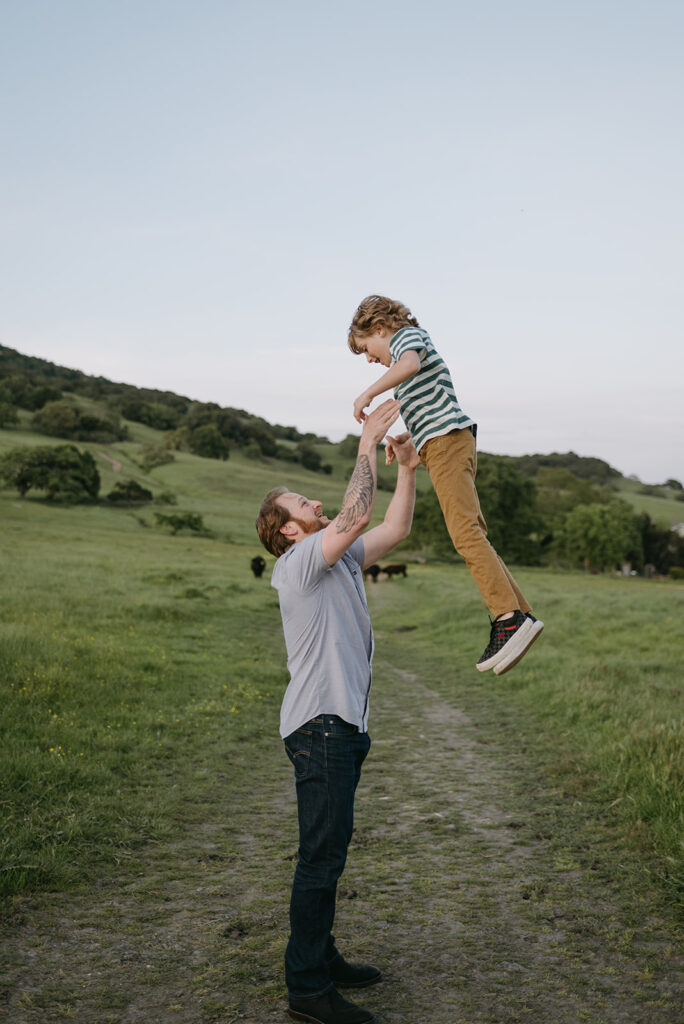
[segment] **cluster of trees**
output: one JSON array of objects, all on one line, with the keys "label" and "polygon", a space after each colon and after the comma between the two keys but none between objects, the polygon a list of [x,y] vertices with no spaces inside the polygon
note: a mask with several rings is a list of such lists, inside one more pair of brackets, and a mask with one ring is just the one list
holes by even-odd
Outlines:
[{"label": "cluster of trees", "polygon": [[[619,498],[613,488],[591,484],[587,472],[582,479],[568,469],[539,462],[534,477],[529,472],[534,456],[528,457],[524,472],[517,468],[518,459],[480,454],[477,487],[490,538],[495,548],[507,562],[532,565],[552,562],[595,569],[615,568],[627,562],[639,572],[650,566],[658,573],[667,574],[673,567],[684,566],[684,539],[676,531],[657,525],[647,513],[636,514],[630,504]],[[430,546],[438,556],[456,558],[436,496],[431,489],[417,499],[412,533],[407,544],[417,547]],[[592,473],[592,479],[608,479],[605,475]]]},{"label": "cluster of trees", "polygon": [[668,478],[662,485],[655,485],[645,484],[640,486],[638,493],[658,497],[671,497],[676,500],[684,502],[684,487],[681,482],[672,478]]},{"label": "cluster of trees", "polygon": [[121,425],[118,414],[111,412],[104,417],[99,417],[80,409],[71,402],[62,400],[48,402],[39,410],[34,413],[31,422],[36,431],[45,435],[81,441],[91,441],[106,443],[127,439],[127,428]]},{"label": "cluster of trees", "polygon": [[[274,458],[296,463],[314,472],[331,473],[333,467],[324,463],[315,445],[328,439],[301,433],[293,426],[274,425],[243,410],[194,401],[174,393],[136,387],[93,377],[0,346],[0,427],[17,424],[20,410],[31,412],[31,427],[41,433],[71,441],[109,442],[126,438],[126,427],[122,419],[138,422],[163,432],[162,443],[143,446],[141,464],[146,471],[173,460],[176,450],[186,450],[203,457],[226,460],[234,448],[253,458]],[[539,564],[552,560],[600,568],[631,562],[638,570],[651,565],[659,573],[684,564],[684,540],[673,531],[657,526],[648,515],[635,515],[630,506],[617,497],[614,487],[621,475],[605,461],[568,452],[516,457],[479,456],[478,489],[492,541],[504,558],[516,564]],[[99,478],[92,457],[69,444],[52,448],[17,449],[0,462],[0,473],[24,495],[32,487],[57,500],[92,500],[98,494]],[[454,556],[435,494],[430,490],[418,500],[411,543],[421,547],[428,545],[439,555]],[[684,487],[671,478],[661,485],[641,488],[649,493],[684,498]],[[133,493],[128,483],[118,485],[107,498],[131,503],[152,498]],[[356,456],[358,436],[350,434],[337,447],[340,455],[351,460]],[[389,486],[380,473],[379,486]]]},{"label": "cluster of trees", "polygon": [[592,457],[582,457],[571,451],[567,453],[553,453],[546,455],[539,454],[511,457],[510,460],[518,470],[528,476],[536,477],[542,469],[555,469],[566,470],[575,477],[599,485],[605,485],[615,481],[622,477],[620,473],[603,460]]},{"label": "cluster of trees", "polygon": [[98,497],[100,486],[100,477],[92,455],[88,452],[82,452],[74,445],[67,444],[54,446],[21,447],[10,450],[0,460],[0,477],[12,486],[16,487],[23,498],[31,489],[44,491],[48,499],[62,502],[75,503],[94,500]]},{"label": "cluster of trees", "polygon": [[[10,486],[15,487],[23,499],[29,491],[42,492],[48,500],[72,504],[96,501],[100,488],[100,476],[90,452],[80,450],[73,444],[34,447],[24,446],[12,449],[0,457],[0,479]],[[106,496],[108,502],[126,505],[139,505],[154,502],[158,504],[176,504],[176,497],[168,492],[161,492],[155,497],[152,492],[133,479],[119,481]]]},{"label": "cluster of trees", "polygon": [[[103,443],[125,439],[126,429],[120,418],[140,423],[165,432],[165,446],[172,450],[186,450],[203,457],[226,460],[232,449],[239,449],[252,458],[274,457],[298,463],[315,472],[331,473],[331,466],[323,464],[314,443],[328,440],[311,433],[302,434],[293,426],[272,425],[262,418],[240,409],[222,407],[215,403],[203,403],[169,392],[140,388],[86,375],[0,346],[0,427],[16,425],[20,408],[33,412],[32,427],[38,432],[71,440],[89,440]],[[101,414],[95,415],[78,406],[79,397],[97,402]]]},{"label": "cluster of trees", "polygon": [[118,482],[111,491],[107,494],[107,500],[114,503],[118,503],[130,505],[135,504],[145,504],[153,501],[154,497],[151,491],[134,480],[130,479],[129,480]]},{"label": "cluster of trees", "polygon": [[182,530],[188,530],[195,533],[202,534],[208,533],[201,514],[190,512],[183,512],[168,514],[155,512],[155,518],[159,526],[170,528],[173,536]]}]

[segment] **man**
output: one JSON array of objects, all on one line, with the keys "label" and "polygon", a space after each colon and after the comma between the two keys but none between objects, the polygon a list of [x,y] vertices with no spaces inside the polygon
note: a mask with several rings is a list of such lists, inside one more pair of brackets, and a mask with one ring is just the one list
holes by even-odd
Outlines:
[{"label": "man", "polygon": [[353,827],[354,794],[370,741],[367,730],[373,639],[361,570],[377,561],[410,533],[415,497],[415,472],[420,461],[407,433],[388,440],[388,462],[396,458],[398,470],[395,492],[382,524],[368,530],[376,491],[376,450],[399,413],[399,403],[388,399],[364,421],[356,463],[338,516],[331,522],[323,513],[321,504],[279,487],[268,493],[262,505],[256,526],[263,546],[278,558],[271,583],[278,590],[291,679],[282,702],[280,731],[295,772],[299,825],[299,849],[290,905],[290,935],[285,958],[290,1017],[319,1024],[366,1024],[374,1019],[373,1013],[342,998],[337,988],[365,987],[382,980],[376,966],[349,964],[337,950],[332,933],[337,882],[343,870]]}]

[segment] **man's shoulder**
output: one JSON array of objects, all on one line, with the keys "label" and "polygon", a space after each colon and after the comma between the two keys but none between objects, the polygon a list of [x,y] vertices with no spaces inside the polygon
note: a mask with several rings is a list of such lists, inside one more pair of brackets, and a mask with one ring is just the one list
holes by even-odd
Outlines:
[{"label": "man's shoulder", "polygon": [[306,581],[311,581],[317,573],[325,571],[328,567],[322,552],[322,531],[293,544],[277,561],[272,574],[272,583],[276,588],[288,583],[298,587]]}]

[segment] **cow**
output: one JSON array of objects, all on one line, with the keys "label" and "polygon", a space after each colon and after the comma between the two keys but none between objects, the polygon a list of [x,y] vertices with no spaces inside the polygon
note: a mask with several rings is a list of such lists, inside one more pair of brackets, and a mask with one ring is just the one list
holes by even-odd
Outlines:
[{"label": "cow", "polygon": [[372,582],[376,582],[379,574],[381,570],[378,564],[372,564],[363,570],[364,577],[371,577]]},{"label": "cow", "polygon": [[259,556],[255,556],[251,561],[251,569],[255,577],[257,578],[261,577],[265,568],[266,563],[263,557]]},{"label": "cow", "polygon": [[406,564],[392,564],[381,568],[381,572],[385,573],[390,578],[401,575],[407,577]]}]

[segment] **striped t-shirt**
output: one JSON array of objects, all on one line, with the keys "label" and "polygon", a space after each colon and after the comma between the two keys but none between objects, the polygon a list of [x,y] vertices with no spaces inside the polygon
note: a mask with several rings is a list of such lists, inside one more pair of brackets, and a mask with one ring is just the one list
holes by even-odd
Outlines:
[{"label": "striped t-shirt", "polygon": [[421,328],[407,327],[398,331],[390,340],[389,347],[392,365],[408,350],[416,350],[420,358],[420,368],[415,374],[395,387],[394,396],[400,402],[401,414],[417,451],[431,438],[443,435],[453,430],[475,426],[474,421],[461,410],[456,395],[447,365],[436,350],[427,332]]}]

